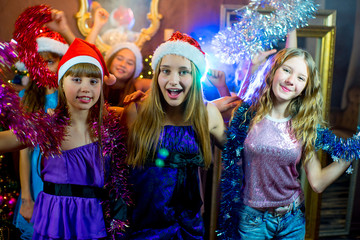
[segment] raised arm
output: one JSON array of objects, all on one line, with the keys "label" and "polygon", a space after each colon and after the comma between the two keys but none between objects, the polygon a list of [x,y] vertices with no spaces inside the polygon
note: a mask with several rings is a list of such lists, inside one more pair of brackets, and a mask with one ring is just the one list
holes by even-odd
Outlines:
[{"label": "raised arm", "polygon": [[297,48],[297,38],[296,29],[288,33],[285,47],[288,48]]},{"label": "raised arm", "polygon": [[71,30],[67,22],[65,14],[63,11],[55,10],[57,9],[52,9],[51,13],[52,19],[53,20],[49,22],[45,25],[50,29],[59,33],[62,35],[69,45],[75,40],[75,36]]},{"label": "raised arm", "polygon": [[207,79],[215,86],[219,93],[221,97],[227,96],[231,96],[231,94],[226,84],[226,80],[225,73],[222,71],[221,70],[209,69],[207,73],[206,74]]},{"label": "raised arm", "polygon": [[222,149],[226,142],[225,126],[224,123],[223,119],[219,111],[216,106],[209,102],[207,105],[208,116],[209,122],[209,129],[210,133],[215,139],[215,144],[221,149]]},{"label": "raised arm", "polygon": [[305,169],[309,183],[312,188],[315,192],[320,193],[324,191],[327,187],[343,174],[346,169],[350,166],[351,162],[342,160],[336,161],[330,164],[323,168],[321,167],[321,163],[314,152],[314,157],[305,164]]},{"label": "raised arm", "polygon": [[103,8],[100,7],[96,9],[94,13],[94,23],[89,34],[87,36],[85,40],[90,43],[95,44],[97,36],[98,36],[102,28],[106,23],[107,22],[109,17],[109,13]]}]

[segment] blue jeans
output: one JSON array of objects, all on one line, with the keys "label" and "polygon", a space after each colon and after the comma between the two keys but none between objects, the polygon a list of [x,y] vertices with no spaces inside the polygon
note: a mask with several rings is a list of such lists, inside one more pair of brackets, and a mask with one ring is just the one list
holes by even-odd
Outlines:
[{"label": "blue jeans", "polygon": [[303,240],[305,237],[305,211],[304,202],[287,213],[281,216],[275,216],[268,212],[267,211],[263,212],[245,205],[241,205],[239,213],[239,226],[238,231],[242,239],[254,240],[275,239],[280,239]]}]

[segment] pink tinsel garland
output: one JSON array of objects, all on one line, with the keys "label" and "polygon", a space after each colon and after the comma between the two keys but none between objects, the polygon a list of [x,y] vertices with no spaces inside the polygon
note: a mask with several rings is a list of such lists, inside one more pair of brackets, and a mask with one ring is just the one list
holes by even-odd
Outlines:
[{"label": "pink tinsel garland", "polygon": [[0,79],[0,124],[9,127],[17,137],[19,141],[30,147],[40,146],[40,150],[44,153],[45,156],[60,154],[61,150],[60,147],[65,135],[65,128],[67,124],[67,120],[62,113],[58,111],[51,116],[41,111],[33,113],[27,113],[20,104],[20,100],[17,94],[12,87]]}]

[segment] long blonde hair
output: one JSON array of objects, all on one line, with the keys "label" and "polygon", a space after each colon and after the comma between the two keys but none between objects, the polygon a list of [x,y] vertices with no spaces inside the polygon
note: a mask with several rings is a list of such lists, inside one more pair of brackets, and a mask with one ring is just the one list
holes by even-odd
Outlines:
[{"label": "long blonde hair", "polygon": [[316,65],[311,55],[305,50],[294,48],[288,48],[280,50],[271,60],[272,62],[270,70],[266,75],[265,82],[259,90],[259,98],[253,99],[253,103],[249,109],[248,112],[256,113],[250,124],[250,128],[263,119],[265,115],[269,113],[273,106],[273,101],[274,97],[272,89],[272,85],[275,73],[286,61],[294,57],[302,57],[307,65],[308,75],[308,80],[304,90],[299,96],[291,100],[288,106],[289,113],[292,117],[291,124],[291,129],[297,140],[301,141],[303,145],[303,164],[305,164],[314,156],[314,146],[317,135],[317,131],[316,130],[318,125],[325,125],[322,109],[323,105],[323,101],[321,89],[321,83]]},{"label": "long blonde hair", "polygon": [[[160,64],[157,64],[152,82],[151,91],[148,98],[146,99],[141,107],[139,114],[135,121],[129,129],[128,148],[128,152],[127,161],[129,165],[136,166],[143,166],[147,157],[151,157],[154,158],[160,134],[163,129],[163,126],[166,114],[164,111],[165,100],[158,84],[158,77],[160,73]],[[211,155],[210,136],[208,124],[208,116],[206,106],[203,100],[201,84],[200,80],[201,76],[195,65],[191,61],[191,68],[193,83],[187,95],[185,102],[184,121],[189,123],[193,126],[200,144],[201,153],[204,159],[205,167],[209,166],[211,162]]]}]

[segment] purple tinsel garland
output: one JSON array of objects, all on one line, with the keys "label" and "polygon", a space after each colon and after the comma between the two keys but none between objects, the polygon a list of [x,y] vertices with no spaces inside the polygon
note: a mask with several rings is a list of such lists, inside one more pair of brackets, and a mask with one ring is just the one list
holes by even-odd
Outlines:
[{"label": "purple tinsel garland", "polygon": [[13,64],[17,61],[18,57],[18,55],[16,49],[17,45],[16,41],[13,40],[9,42],[0,42],[0,78],[6,80],[4,79],[9,79],[10,76],[14,74],[11,68]]},{"label": "purple tinsel garland", "polygon": [[57,155],[61,152],[60,146],[64,136],[65,128],[67,124],[67,120],[59,110],[50,116],[42,111],[40,111],[33,113],[27,113],[20,104],[20,99],[12,87],[0,79],[0,124],[9,128],[17,137],[20,142],[29,147],[34,147],[40,144],[40,149],[44,154],[44,156]]}]

